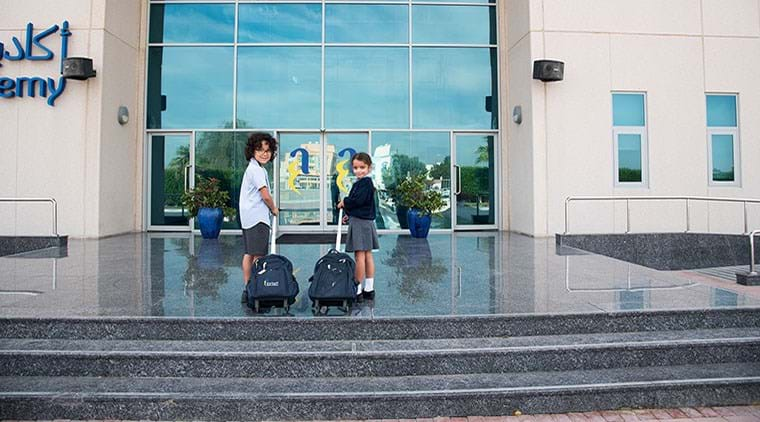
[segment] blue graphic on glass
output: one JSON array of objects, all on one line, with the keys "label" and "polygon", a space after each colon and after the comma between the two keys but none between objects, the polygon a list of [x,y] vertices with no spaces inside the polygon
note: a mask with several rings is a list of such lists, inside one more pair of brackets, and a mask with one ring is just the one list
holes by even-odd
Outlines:
[{"label": "blue graphic on glass", "polygon": [[304,148],[297,148],[290,152],[290,157],[294,158],[298,152],[301,152],[301,170],[303,174],[309,174],[309,155],[308,151]]}]

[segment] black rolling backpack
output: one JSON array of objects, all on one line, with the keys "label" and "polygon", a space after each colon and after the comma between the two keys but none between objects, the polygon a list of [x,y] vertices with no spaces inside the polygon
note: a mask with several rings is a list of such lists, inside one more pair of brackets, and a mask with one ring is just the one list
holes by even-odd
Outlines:
[{"label": "black rolling backpack", "polygon": [[312,308],[314,313],[320,313],[321,307],[341,307],[346,313],[356,297],[355,268],[355,263],[351,256],[340,251],[340,241],[343,210],[341,209],[339,214],[335,248],[330,250],[316,262],[313,274],[310,278],[309,296],[313,304]]},{"label": "black rolling backpack", "polygon": [[291,304],[293,304],[299,292],[299,286],[293,274],[293,267],[291,261],[284,256],[275,254],[276,222],[273,221],[269,254],[260,258],[256,261],[252,270],[252,277],[247,286],[248,305],[257,313],[264,307],[281,307],[287,312]]}]

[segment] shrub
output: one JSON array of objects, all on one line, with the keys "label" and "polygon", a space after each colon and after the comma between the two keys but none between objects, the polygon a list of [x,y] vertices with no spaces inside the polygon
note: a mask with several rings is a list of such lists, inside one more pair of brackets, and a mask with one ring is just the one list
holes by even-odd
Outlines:
[{"label": "shrub", "polygon": [[236,212],[234,208],[228,206],[229,200],[229,193],[220,189],[220,183],[219,179],[213,178],[208,179],[200,179],[194,188],[182,194],[182,202],[189,212],[192,217],[196,217],[200,208],[221,208],[225,216],[231,218],[235,216]]}]

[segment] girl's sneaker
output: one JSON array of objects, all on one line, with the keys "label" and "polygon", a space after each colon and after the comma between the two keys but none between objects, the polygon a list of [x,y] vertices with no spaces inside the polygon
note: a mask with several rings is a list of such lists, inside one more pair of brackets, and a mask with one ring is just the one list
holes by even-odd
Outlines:
[{"label": "girl's sneaker", "polygon": [[362,295],[363,299],[370,300],[374,300],[375,296],[375,291],[373,290],[371,291],[363,291]]}]

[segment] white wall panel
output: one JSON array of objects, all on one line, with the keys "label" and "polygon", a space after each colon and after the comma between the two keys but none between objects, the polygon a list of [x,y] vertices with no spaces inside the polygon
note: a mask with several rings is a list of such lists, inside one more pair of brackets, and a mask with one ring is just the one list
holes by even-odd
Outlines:
[{"label": "white wall panel", "polygon": [[83,29],[90,27],[91,4],[99,1],[83,0],[0,0],[0,29],[25,29],[28,22],[33,22],[35,29],[44,29],[54,24],[60,25],[64,20],[68,20],[72,28]]},{"label": "white wall panel", "polygon": [[700,0],[694,0],[549,0],[543,0],[544,31],[566,31],[655,34],[688,34],[697,35],[701,33]]},{"label": "white wall panel", "polygon": [[[546,56],[563,60],[565,64],[565,81],[546,84],[546,127],[548,140],[547,155],[539,158],[548,162],[548,207],[549,229],[541,235],[550,235],[562,231],[564,222],[564,201],[567,196],[592,195],[608,195],[612,193],[613,176],[612,169],[611,119],[610,106],[610,43],[608,35],[598,34],[546,33]],[[613,225],[613,213],[600,211],[589,220],[587,212],[580,211],[585,224],[593,223],[598,225],[600,230],[609,230]]]},{"label": "white wall panel", "polygon": [[708,36],[751,36],[756,37],[760,36],[760,3],[756,0],[702,0],[703,13],[704,19],[704,34]]}]

